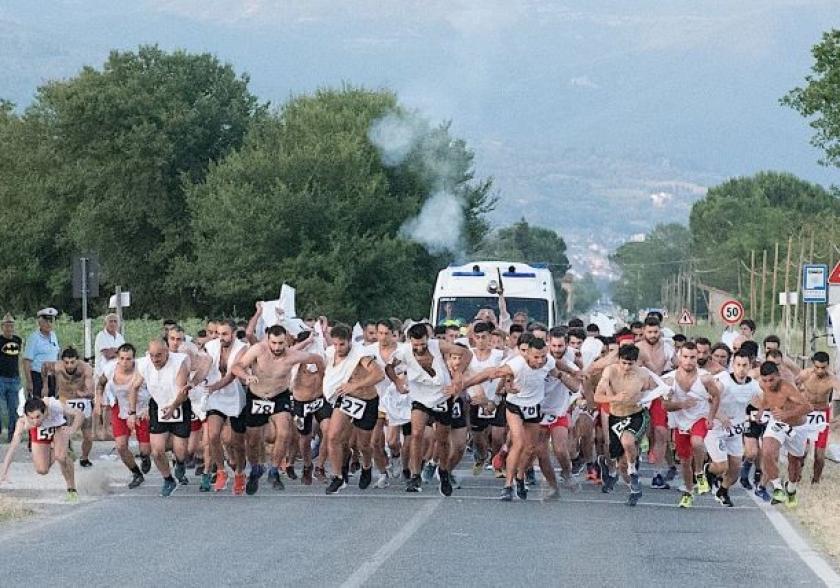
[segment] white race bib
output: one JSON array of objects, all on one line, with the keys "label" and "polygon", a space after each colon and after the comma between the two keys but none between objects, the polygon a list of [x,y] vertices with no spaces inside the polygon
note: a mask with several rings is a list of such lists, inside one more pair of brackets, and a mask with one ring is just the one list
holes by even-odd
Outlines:
[{"label": "white race bib", "polygon": [[482,419],[491,419],[495,418],[497,410],[495,407],[492,411],[487,411],[484,406],[480,406],[477,413],[478,417]]},{"label": "white race bib", "polygon": [[736,423],[729,427],[728,431],[727,429],[728,436],[732,437],[741,435],[745,432],[745,428],[744,424],[740,423]]},{"label": "white race bib", "polygon": [[557,419],[557,415],[551,414],[543,414],[540,424],[545,426],[549,426],[553,424]]},{"label": "white race bib", "polygon": [[324,400],[322,397],[311,402],[305,403],[303,406],[303,415],[304,417],[310,414],[313,414],[319,410],[320,410],[323,405]]},{"label": "white race bib", "polygon": [[782,422],[774,421],[771,426],[771,430],[775,432],[782,433],[789,437],[793,434],[794,429],[792,426]]},{"label": "white race bib", "polygon": [[172,409],[170,418],[164,418],[164,408],[158,406],[158,422],[163,423],[178,423],[183,422],[184,418],[183,410],[181,406]]},{"label": "white race bib", "polygon": [[444,401],[430,408],[434,412],[447,412],[448,410],[448,405],[446,401]]},{"label": "white race bib", "polygon": [[451,414],[451,418],[456,419],[460,418],[462,414],[461,407],[461,403],[457,401],[453,403]]},{"label": "white race bib", "polygon": [[826,415],[824,411],[820,410],[811,412],[806,415],[806,425],[811,426],[815,426],[819,427],[827,422]]},{"label": "white race bib", "polygon": [[92,414],[92,404],[90,399],[81,399],[78,398],[74,399],[69,399],[64,402],[69,407],[78,410],[83,414],[84,418],[90,418]]},{"label": "white race bib", "polygon": [[367,406],[367,402],[350,396],[343,396],[338,399],[338,409],[345,414],[355,420],[361,419]]},{"label": "white race bib", "polygon": [[533,419],[539,417],[540,413],[539,412],[539,406],[527,406],[519,407],[522,415],[523,419]]},{"label": "white race bib", "polygon": [[251,415],[271,415],[274,413],[275,405],[275,401],[259,399],[254,398],[251,402]]},{"label": "white race bib", "polygon": [[55,433],[55,427],[40,427],[36,429],[36,440],[41,441],[52,441],[54,437]]}]

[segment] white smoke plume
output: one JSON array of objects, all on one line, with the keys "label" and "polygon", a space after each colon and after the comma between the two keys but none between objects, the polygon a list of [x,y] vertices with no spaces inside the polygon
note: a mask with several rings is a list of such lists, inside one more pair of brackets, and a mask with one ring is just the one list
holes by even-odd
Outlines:
[{"label": "white smoke plume", "polygon": [[453,189],[456,183],[457,164],[447,158],[448,146],[440,143],[447,134],[437,132],[427,120],[414,113],[392,112],[378,119],[372,124],[368,134],[369,140],[377,149],[384,164],[389,167],[395,167],[404,163],[412,166],[426,178],[431,187],[431,195],[424,203],[418,215],[407,220],[400,229],[400,235],[422,245],[432,254],[439,254],[448,251],[454,253],[459,257],[463,255],[465,214],[466,203]]}]

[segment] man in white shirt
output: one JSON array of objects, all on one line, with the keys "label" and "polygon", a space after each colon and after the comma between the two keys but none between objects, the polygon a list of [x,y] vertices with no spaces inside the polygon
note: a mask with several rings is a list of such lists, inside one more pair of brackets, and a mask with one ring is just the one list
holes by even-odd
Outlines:
[{"label": "man in white shirt", "polygon": [[97,334],[95,340],[95,375],[98,376],[105,372],[106,368],[115,363],[117,356],[117,351],[120,346],[125,343],[124,338],[119,329],[120,325],[118,315],[111,313],[106,316],[104,320],[104,329]]}]

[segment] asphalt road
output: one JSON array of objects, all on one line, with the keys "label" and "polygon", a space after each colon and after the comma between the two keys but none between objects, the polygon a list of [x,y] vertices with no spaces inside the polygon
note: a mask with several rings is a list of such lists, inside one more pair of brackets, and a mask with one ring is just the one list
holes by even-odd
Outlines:
[{"label": "asphalt road", "polygon": [[[446,500],[430,485],[419,495],[406,494],[401,484],[385,490],[349,488],[337,496],[326,496],[320,483],[308,488],[291,481],[284,492],[276,492],[264,483],[255,497],[199,493],[196,479],[166,500],[158,496],[160,477],[152,475],[135,491],[115,486],[113,493],[71,506],[49,505],[48,512],[30,520],[0,525],[0,560],[5,570],[20,570],[27,585],[144,586],[166,582],[182,587],[232,584],[316,586],[512,585],[649,586],[822,585],[820,580],[787,545],[754,502],[740,490],[732,492],[737,508],[721,508],[708,496],[699,497],[690,511],[676,508],[679,492],[648,489],[637,507],[624,505],[627,489],[620,484],[611,496],[586,483],[576,495],[565,492],[559,502],[540,502],[541,488],[533,490],[528,501],[498,502],[499,483],[486,472],[478,479],[463,471],[463,488]],[[128,480],[115,464],[96,464],[120,475],[119,486]]]}]

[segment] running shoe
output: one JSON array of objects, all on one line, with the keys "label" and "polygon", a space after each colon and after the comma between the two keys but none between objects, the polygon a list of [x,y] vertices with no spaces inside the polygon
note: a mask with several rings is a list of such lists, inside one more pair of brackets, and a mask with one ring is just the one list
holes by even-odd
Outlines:
[{"label": "running shoe", "polygon": [[354,458],[351,462],[350,465],[350,474],[352,475],[356,473],[361,469],[361,464],[359,460]]},{"label": "running shoe", "polygon": [[749,462],[745,461],[741,463],[739,480],[741,485],[744,489],[751,490],[753,486],[750,481],[749,476],[752,464]]},{"label": "running shoe", "polygon": [[715,494],[715,498],[722,506],[729,507],[733,507],[734,505],[732,502],[727,489],[722,487],[719,487]]},{"label": "running shoe", "polygon": [[757,469],[754,471],[753,480],[753,485],[757,486],[760,484],[763,472],[761,470]]},{"label": "running shoe", "polygon": [[246,477],[244,472],[239,473],[235,473],[234,476],[233,494],[239,496],[244,495],[246,488]]},{"label": "running shoe", "polygon": [[571,476],[561,476],[561,484],[563,488],[570,491],[574,493],[580,491],[580,483]]},{"label": "running shoe", "polygon": [[347,485],[343,478],[339,476],[334,476],[331,481],[329,485],[326,489],[326,494],[330,495],[333,494],[337,494],[341,490],[347,487]]},{"label": "running shoe", "polygon": [[389,475],[389,477],[395,480],[399,480],[402,468],[401,462],[398,456],[391,458],[389,465],[387,468],[387,472]]},{"label": "running shoe", "polygon": [[708,484],[711,488],[715,488],[719,485],[719,480],[718,476],[711,472],[709,468],[709,464],[707,462],[704,466],[703,471]]},{"label": "running shoe", "polygon": [[669,482],[675,479],[677,475],[677,470],[676,466],[670,466],[664,477],[665,481]]},{"label": "running shoe", "polygon": [[548,489],[548,493],[544,495],[543,500],[546,501],[552,501],[559,500],[560,496],[560,492],[558,488],[554,487]]},{"label": "running shoe", "polygon": [[325,470],[323,467],[315,466],[313,470],[313,477],[323,483],[327,483],[327,480]]},{"label": "running shoe", "polygon": [[301,482],[304,485],[312,485],[313,481],[313,466],[304,466],[302,471]]},{"label": "running shoe", "polygon": [[662,489],[666,490],[670,489],[670,485],[665,481],[663,477],[660,473],[656,473],[653,477],[651,483],[651,488],[656,489]]},{"label": "running shoe", "polygon": [[515,479],[516,487],[516,493],[517,497],[521,500],[527,500],[528,490],[524,479]]},{"label": "running shoe", "polygon": [[272,489],[279,491],[285,490],[285,486],[283,482],[278,469],[276,468],[271,468],[269,471],[268,481],[269,479],[272,483]]},{"label": "running shoe", "polygon": [[711,490],[707,479],[704,474],[700,473],[695,475],[695,484],[697,491],[697,495],[702,495],[710,492]]},{"label": "running shoe", "polygon": [[212,488],[213,484],[211,481],[211,475],[208,473],[206,473],[201,476],[199,487],[199,492],[210,492]]},{"label": "running shoe", "polygon": [[293,465],[288,465],[285,470],[286,474],[290,480],[297,480],[298,478]]},{"label": "running shoe", "polygon": [[184,463],[176,463],[174,470],[174,476],[181,485],[187,485],[189,481],[186,475],[186,469]]},{"label": "running shoe", "polygon": [[611,493],[614,488],[618,478],[618,476],[612,476],[608,474],[603,479],[603,483],[601,489],[602,493]]},{"label": "running shoe", "polygon": [[472,471],[472,475],[475,476],[480,476],[484,467],[484,461],[483,459],[481,460],[476,460],[476,461],[473,466]]},{"label": "running shoe", "polygon": [[176,489],[178,485],[174,478],[171,477],[164,479],[161,490],[161,497],[169,497]]},{"label": "running shoe", "polygon": [[494,477],[497,479],[502,479],[506,478],[506,470],[504,469],[495,469],[494,467]]},{"label": "running shoe", "polygon": [[146,455],[140,455],[141,463],[140,467],[141,471],[144,475],[149,473],[151,469],[151,460],[150,456]]},{"label": "running shoe", "polygon": [[534,467],[526,469],[525,482],[528,487],[533,487],[538,485],[538,483],[535,472]]},{"label": "running shoe", "polygon": [[771,497],[766,488],[766,487],[758,485],[753,493],[767,503],[771,501]]},{"label": "running shoe", "polygon": [[202,476],[205,470],[205,464],[203,459],[199,458],[195,460],[195,476],[198,477]]},{"label": "running shoe", "polygon": [[372,481],[372,468],[362,468],[361,473],[359,479],[358,487],[363,490],[367,489],[370,485]]},{"label": "running shoe", "polygon": [[492,465],[495,470],[500,470],[506,468],[506,463],[507,451],[501,451],[494,455],[491,461]]},{"label": "running shoe", "polygon": [[378,480],[374,483],[374,487],[378,489],[384,489],[389,487],[390,485],[389,477],[387,473],[383,473],[379,475]]},{"label": "running shoe", "polygon": [[437,466],[431,461],[426,463],[423,467],[421,475],[422,482],[428,484],[434,477]]},{"label": "running shoe", "polygon": [[586,479],[596,485],[601,483],[599,468],[594,464],[587,464],[587,470]]},{"label": "running shoe", "polygon": [[771,498],[771,504],[775,505],[776,504],[787,503],[788,499],[788,495],[782,488],[774,489]]},{"label": "running shoe", "polygon": [[406,492],[413,493],[418,493],[422,492],[422,481],[420,475],[415,475],[410,477],[407,483],[406,488]]},{"label": "running shoe", "polygon": [[83,458],[79,460],[79,463],[80,467],[86,468],[94,466],[93,465],[93,463],[87,458]]},{"label": "running shoe", "polygon": [[452,485],[450,479],[449,472],[442,469],[438,469],[440,481],[439,488],[439,492],[442,496],[447,497],[451,496],[453,491]]},{"label": "running shoe", "polygon": [[449,473],[449,479],[451,484],[454,489],[461,489],[461,485],[460,480],[456,477],[454,473],[450,472]]},{"label": "running shoe", "polygon": [[505,486],[502,490],[500,496],[500,500],[509,502],[513,500],[513,494],[514,496],[513,488],[509,486]]},{"label": "running shoe", "polygon": [[258,491],[259,481],[265,471],[262,465],[256,465],[251,467],[251,470],[248,476],[246,487],[246,494],[253,495]]},{"label": "running shoe", "polygon": [[627,505],[632,506],[637,506],[638,502],[642,495],[641,491],[637,493],[632,491],[628,496]]},{"label": "running shoe", "polygon": [[[229,479],[228,475],[224,469],[221,469],[217,471],[215,484],[214,482],[213,487],[214,492],[221,492],[225,490]],[[208,480],[209,482],[209,475]]]},{"label": "running shoe", "polygon": [[65,499],[66,503],[77,503],[79,499],[77,491],[74,489],[68,489]]},{"label": "running shoe", "polygon": [[787,499],[786,503],[787,507],[792,509],[798,506],[798,498],[796,492],[791,492],[793,493],[787,492]]},{"label": "running shoe", "polygon": [[630,474],[630,487],[631,493],[641,495],[642,491],[638,473]]},{"label": "running shoe", "polygon": [[678,504],[679,508],[692,508],[694,499],[692,494],[685,491],[682,495]]},{"label": "running shoe", "polygon": [[128,487],[130,489],[134,489],[138,487],[143,483],[145,479],[142,473],[134,473],[131,481],[129,482]]}]

